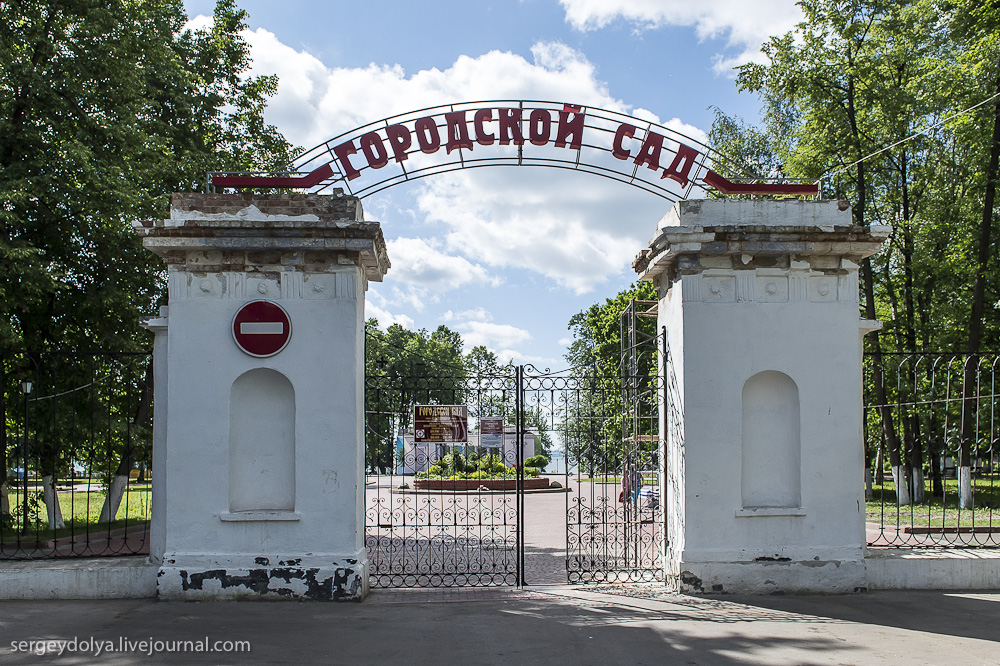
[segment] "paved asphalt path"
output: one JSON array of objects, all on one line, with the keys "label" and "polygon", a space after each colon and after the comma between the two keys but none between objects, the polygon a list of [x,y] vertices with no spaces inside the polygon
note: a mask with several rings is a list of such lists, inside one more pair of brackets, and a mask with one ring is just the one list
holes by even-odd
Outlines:
[{"label": "paved asphalt path", "polygon": [[[837,596],[733,597],[679,597],[653,586],[620,588],[549,587],[520,590],[375,590],[364,603],[98,601],[0,601],[0,664],[300,664],[304,663],[426,666],[495,664],[559,666],[770,665],[780,666],[847,665],[1000,665],[1000,593],[890,592]],[[250,652],[146,652],[143,646],[95,655],[79,652],[38,654],[44,649],[35,643],[33,652],[23,652],[27,641],[75,639],[79,642],[161,641],[164,648],[177,641],[249,641]]]}]

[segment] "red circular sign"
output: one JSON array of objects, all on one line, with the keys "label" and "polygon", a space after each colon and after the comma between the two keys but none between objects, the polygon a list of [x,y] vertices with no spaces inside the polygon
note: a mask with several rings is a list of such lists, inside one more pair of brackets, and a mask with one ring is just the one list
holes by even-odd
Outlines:
[{"label": "red circular sign", "polygon": [[240,308],[233,319],[232,331],[235,342],[240,349],[251,356],[260,357],[271,357],[283,350],[289,341],[291,333],[291,323],[286,311],[280,306],[270,301],[258,300],[246,304]]}]

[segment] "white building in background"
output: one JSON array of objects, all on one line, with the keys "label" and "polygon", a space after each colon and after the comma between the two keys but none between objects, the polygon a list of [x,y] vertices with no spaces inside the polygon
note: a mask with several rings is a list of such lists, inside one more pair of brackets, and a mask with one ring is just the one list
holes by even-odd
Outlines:
[{"label": "white building in background", "polygon": [[[489,455],[499,455],[506,466],[512,466],[517,460],[517,434],[513,429],[505,430],[502,445],[485,446],[480,445],[479,432],[469,432],[467,443],[439,444],[422,442],[414,443],[414,434],[412,428],[404,434],[396,436],[396,474],[413,474],[428,470],[433,463],[455,448],[466,457],[474,451],[481,457]],[[534,455],[537,430],[529,429],[524,434],[522,460]]]}]

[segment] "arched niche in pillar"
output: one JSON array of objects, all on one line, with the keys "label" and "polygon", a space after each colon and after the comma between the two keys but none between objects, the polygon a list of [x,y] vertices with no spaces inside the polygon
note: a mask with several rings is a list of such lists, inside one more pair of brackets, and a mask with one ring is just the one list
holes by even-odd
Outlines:
[{"label": "arched niche in pillar", "polygon": [[801,434],[799,392],[795,383],[789,376],[777,371],[764,371],[753,376],[744,384],[742,395],[742,502],[744,507],[801,507]]},{"label": "arched niche in pillar", "polygon": [[234,381],[230,392],[229,465],[229,511],[295,511],[295,394],[291,382],[282,374],[272,369],[258,368],[244,373]]}]

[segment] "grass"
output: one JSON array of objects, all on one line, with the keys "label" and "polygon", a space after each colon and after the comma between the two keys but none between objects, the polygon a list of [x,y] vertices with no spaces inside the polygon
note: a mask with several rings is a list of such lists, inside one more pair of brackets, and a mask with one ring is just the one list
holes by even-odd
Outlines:
[{"label": "grass", "polygon": [[[108,523],[97,523],[106,496],[99,484],[94,483],[89,491],[58,492],[58,498],[66,527],[58,530],[51,530],[48,525],[44,504],[39,497],[38,508],[38,521],[29,524],[28,537],[40,540],[48,540],[77,534],[107,532],[109,528]],[[151,485],[147,483],[129,485],[114,520],[110,525],[110,530],[148,521],[150,516]],[[11,513],[15,521],[15,529],[4,529],[0,540],[7,541],[14,540],[18,532],[22,495],[10,491],[8,495],[10,501]],[[33,489],[29,482],[29,492],[42,492],[37,488]]]},{"label": "grass", "polygon": [[873,485],[873,497],[866,500],[866,521],[876,523],[925,527],[996,526],[1000,529],[1000,477],[996,475],[987,475],[973,480],[974,510],[961,510],[958,506],[958,485],[955,479],[943,479],[944,495],[936,497],[931,494],[931,484],[928,478],[925,502],[897,507],[895,487],[887,473],[887,483]]}]

